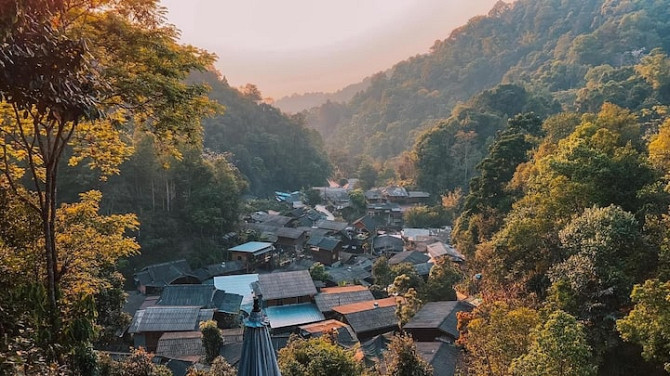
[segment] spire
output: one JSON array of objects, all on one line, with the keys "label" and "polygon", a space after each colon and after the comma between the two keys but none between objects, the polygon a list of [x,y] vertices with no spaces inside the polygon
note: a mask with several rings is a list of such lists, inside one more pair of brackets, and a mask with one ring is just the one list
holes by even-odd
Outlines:
[{"label": "spire", "polygon": [[281,376],[268,328],[268,322],[260,307],[260,299],[254,296],[254,305],[249,317],[245,322],[245,327],[242,351],[241,357],[239,363],[238,376]]}]

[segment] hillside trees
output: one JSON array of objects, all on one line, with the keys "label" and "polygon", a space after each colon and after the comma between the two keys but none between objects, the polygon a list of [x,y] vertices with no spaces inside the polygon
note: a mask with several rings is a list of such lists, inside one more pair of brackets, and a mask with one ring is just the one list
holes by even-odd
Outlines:
[{"label": "hillside trees", "polygon": [[341,375],[348,375],[355,376],[364,375],[365,371],[363,365],[354,358],[353,352],[340,347],[329,338],[330,337],[325,335],[320,337],[307,339],[302,339],[296,336],[292,336],[289,341],[288,345],[280,350],[278,356],[278,362],[282,375],[291,376]]},{"label": "hillside trees", "polygon": [[[60,292],[71,271],[58,235],[57,188],[66,150],[74,151],[68,162],[73,165],[82,162],[100,169],[104,176],[118,171],[118,165],[132,153],[127,136],[131,124],[134,132],[153,134],[164,151],[178,155],[176,145],[200,140],[199,119],[213,109],[204,95],[204,86],[184,84],[183,80],[191,69],[202,69],[212,61],[211,55],[195,48],[176,44],[177,30],[162,24],[161,11],[155,2],[96,2],[70,3],[38,1],[23,4],[8,34],[2,39],[6,47],[0,55],[0,118],[1,174],[6,187],[39,215],[42,234],[40,241],[43,250],[40,277],[44,276],[48,303],[49,333],[46,343],[53,345],[63,341],[60,322],[64,296]],[[24,181],[30,183],[24,188],[20,185]]]}]

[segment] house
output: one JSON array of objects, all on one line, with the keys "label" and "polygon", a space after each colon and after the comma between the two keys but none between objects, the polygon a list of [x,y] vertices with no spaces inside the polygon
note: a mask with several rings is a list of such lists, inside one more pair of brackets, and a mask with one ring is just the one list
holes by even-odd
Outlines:
[{"label": "house", "polygon": [[295,228],[281,227],[276,230],[276,234],[277,238],[276,243],[279,247],[286,251],[297,251],[302,249],[307,239],[307,231],[303,228]]},{"label": "house", "polygon": [[173,284],[198,284],[202,282],[194,273],[185,259],[162,263],[150,265],[144,268],[139,272],[134,274],[134,279],[137,289],[143,294],[150,295],[159,294],[164,287]]},{"label": "house", "polygon": [[224,313],[238,315],[243,296],[235,293],[228,293],[222,290],[216,289],[215,285],[172,285],[166,287],[161,294],[160,298],[157,303],[158,306],[198,306],[202,308],[210,308],[215,310],[215,313]]},{"label": "house", "polygon": [[361,302],[374,300],[374,297],[367,287],[359,285],[352,286],[322,288],[319,294],[316,295],[314,299],[316,304],[320,311],[326,315],[333,315],[333,307],[344,305]]},{"label": "house", "polygon": [[351,205],[348,189],[337,187],[325,187],[320,189],[323,200],[331,205],[337,209],[335,210],[341,210]]},{"label": "house", "polygon": [[431,195],[427,192],[419,191],[407,191],[408,195],[406,199],[406,203],[410,204],[414,204],[427,203]]},{"label": "house", "polygon": [[398,328],[398,320],[395,313],[396,309],[397,297],[390,297],[390,298],[361,302],[334,307],[333,311],[337,313],[337,319],[350,325],[360,340],[365,340],[379,334],[397,330]]},{"label": "house", "polygon": [[291,331],[301,325],[322,321],[325,319],[323,314],[321,313],[316,305],[312,303],[303,303],[299,304],[295,304],[278,306],[270,306],[264,309],[266,315],[273,333],[280,331],[284,332]]},{"label": "house", "polygon": [[396,203],[371,203],[367,205],[366,213],[368,216],[375,217],[379,220],[381,220],[384,225],[393,228],[401,228],[403,224],[403,213],[401,207]]},{"label": "house", "polygon": [[254,292],[252,286],[258,282],[259,276],[258,274],[243,274],[241,275],[235,275],[215,277],[213,281],[214,283],[214,287],[219,290],[223,290],[230,294],[234,294],[242,296],[242,300],[240,305],[240,309],[248,313],[252,311]]},{"label": "house", "polygon": [[367,203],[370,204],[376,204],[385,202],[385,199],[383,194],[381,190],[379,189],[370,189],[364,193],[365,198]]},{"label": "house", "polygon": [[417,228],[403,228],[401,232],[403,239],[409,243],[415,243],[424,239],[430,237],[431,233],[429,229]]},{"label": "house", "polygon": [[409,196],[407,191],[404,187],[394,186],[390,186],[382,189],[382,194],[387,201],[394,203],[405,203]]},{"label": "house", "polygon": [[417,352],[420,357],[432,366],[434,376],[454,376],[461,356],[461,351],[452,344],[439,341],[434,342],[415,342]]},{"label": "house", "polygon": [[360,233],[363,233],[375,235],[379,229],[383,227],[383,223],[376,217],[366,215],[356,220],[352,223],[353,227]]},{"label": "house", "polygon": [[202,309],[198,306],[184,307],[160,306],[153,306],[142,310],[138,310],[134,316],[130,326],[128,332],[133,335],[134,345],[136,348],[141,346],[152,352],[156,351],[159,340],[164,333],[171,332],[185,332],[198,331],[200,322],[213,319],[214,309]]},{"label": "house", "polygon": [[413,265],[421,264],[426,263],[430,260],[430,257],[424,253],[419,252],[415,251],[404,251],[396,254],[388,260],[388,265],[394,265],[402,263],[409,263]]},{"label": "house", "polygon": [[272,257],[276,250],[273,244],[268,242],[248,242],[229,249],[231,259],[234,261],[241,261],[246,267],[247,271],[251,271],[256,269],[256,267],[266,267],[270,266]]},{"label": "house", "polygon": [[453,247],[442,242],[436,242],[431,244],[427,245],[427,253],[430,255],[432,260],[436,260],[442,257],[449,257],[452,262],[457,262],[459,263],[464,261],[465,257]]},{"label": "house", "polygon": [[335,334],[336,340],[338,344],[346,348],[352,348],[359,343],[357,336],[351,327],[339,321],[332,319],[310,324],[299,326],[299,333],[304,338],[319,337],[325,334]]},{"label": "house", "polygon": [[345,222],[330,220],[321,220],[316,223],[315,227],[322,229],[327,230],[329,234],[333,235],[339,233],[344,232],[349,225]]},{"label": "house", "polygon": [[403,252],[404,248],[404,243],[401,237],[393,235],[388,234],[384,234],[376,237],[372,240],[372,249],[375,254],[380,255],[392,255],[398,253]]},{"label": "house", "polygon": [[326,269],[328,274],[327,281],[327,285],[332,286],[339,286],[343,284],[357,284],[368,285],[372,284],[372,276],[371,272],[360,265],[345,265]]},{"label": "house", "polygon": [[192,362],[197,362],[206,355],[202,342],[202,333],[199,331],[177,332],[166,332],[159,338],[156,350],[156,355],[164,357]]},{"label": "house", "polygon": [[263,302],[265,307],[304,303],[310,303],[317,292],[313,281],[308,270],[299,270],[301,271],[281,272],[258,275],[257,294],[262,296]]},{"label": "house", "polygon": [[429,302],[424,305],[408,323],[404,326],[403,330],[412,335],[415,341],[420,342],[430,342],[434,341],[438,338],[445,339],[452,342],[459,338],[459,333],[457,326],[458,322],[457,317],[458,312],[470,312],[474,307],[470,304],[463,301],[443,301],[439,302]]},{"label": "house", "polygon": [[337,238],[326,236],[327,237],[313,236],[307,242],[311,256],[314,260],[328,266],[331,265],[339,260],[339,255],[342,249],[342,242]]}]

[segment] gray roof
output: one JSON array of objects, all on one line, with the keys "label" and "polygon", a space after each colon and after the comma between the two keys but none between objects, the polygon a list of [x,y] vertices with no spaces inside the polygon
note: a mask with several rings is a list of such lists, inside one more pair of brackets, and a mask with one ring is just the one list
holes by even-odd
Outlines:
[{"label": "gray roof", "polygon": [[344,222],[327,220],[321,220],[316,223],[316,227],[323,229],[329,230],[330,231],[339,232],[344,230],[348,227],[348,223]]},{"label": "gray roof", "polygon": [[460,352],[454,345],[443,342],[415,342],[417,353],[433,367],[433,376],[454,376]]},{"label": "gray roof", "polygon": [[287,224],[293,220],[293,218],[286,216],[269,214],[266,217],[262,219],[263,224],[270,225],[275,225],[281,227],[285,226]]},{"label": "gray roof", "polygon": [[364,279],[372,278],[372,274],[359,265],[353,265],[351,266],[343,266],[335,268],[331,268],[327,269],[328,275],[328,280],[336,284],[347,282],[352,283],[355,281],[362,283]]},{"label": "gray roof", "polygon": [[244,270],[245,266],[243,262],[235,260],[229,261],[208,265],[202,268],[198,269],[194,272],[200,279],[202,281],[209,279],[216,276],[221,276],[226,275]]},{"label": "gray roof", "polygon": [[374,297],[370,291],[366,288],[358,291],[347,291],[339,293],[320,293],[315,296],[315,302],[321,312],[328,312],[332,311],[332,308],[338,306],[365,301],[374,300]]},{"label": "gray roof", "polygon": [[168,285],[180,277],[189,276],[194,276],[192,271],[188,263],[184,259],[151,265],[144,268],[134,276],[136,282],[141,285],[148,286],[153,286],[160,287]]},{"label": "gray roof", "polygon": [[276,233],[278,237],[280,237],[292,239],[298,239],[304,235],[306,230],[298,228],[294,228],[280,227],[282,228],[278,228]]},{"label": "gray roof", "polygon": [[391,235],[386,234],[378,236],[373,239],[373,247],[375,251],[380,252],[402,252],[404,249],[404,243],[402,239],[398,237]]},{"label": "gray roof", "polygon": [[156,304],[160,306],[196,306],[205,308],[210,306],[216,289],[213,285],[171,285],[165,287],[162,292],[160,298]]},{"label": "gray roof", "polygon": [[199,357],[206,355],[202,343],[202,335],[200,331],[192,331],[190,332],[165,332],[160,338],[157,345],[156,355],[172,358],[197,361]]},{"label": "gray roof", "polygon": [[339,239],[332,237],[327,237],[329,236],[323,237],[317,236],[312,238],[308,241],[308,245],[316,247],[325,250],[333,252],[341,242]]},{"label": "gray roof", "polygon": [[242,295],[231,293],[227,293],[221,290],[217,290],[214,295],[212,302],[212,308],[216,308],[218,311],[233,314],[238,314],[240,310],[243,297]]},{"label": "gray roof", "polygon": [[388,260],[388,265],[393,265],[403,263],[420,264],[428,262],[430,259],[430,257],[424,253],[419,252],[415,251],[405,251],[400,253],[396,254]]},{"label": "gray roof", "polygon": [[213,310],[201,310],[199,306],[187,307],[153,306],[136,312],[128,331],[129,333],[152,332],[166,332],[191,331],[198,330],[198,325],[200,321],[204,321],[213,316]]},{"label": "gray roof", "polygon": [[431,195],[427,192],[419,191],[408,191],[408,197],[413,198],[429,198],[430,196]]},{"label": "gray roof", "polygon": [[298,271],[264,274],[258,275],[259,289],[263,296],[263,300],[268,300],[297,297],[308,295],[312,296],[318,293],[308,270],[300,270]]},{"label": "gray roof", "polygon": [[263,242],[254,241],[241,244],[229,249],[229,251],[239,252],[250,253],[257,255],[266,253],[274,249],[273,243],[267,242]]},{"label": "gray roof", "polygon": [[365,191],[364,195],[367,200],[371,200],[382,199],[383,197],[381,190],[377,189],[370,189],[372,190]]},{"label": "gray roof", "polygon": [[370,331],[382,329],[387,329],[391,330],[398,327],[398,319],[395,314],[396,308],[395,306],[389,306],[387,307],[379,307],[369,310],[350,313],[344,315],[348,323],[357,334]]},{"label": "gray roof", "polygon": [[391,186],[383,188],[383,193],[388,196],[393,197],[408,197],[408,193],[406,189],[404,187],[396,186]]},{"label": "gray roof", "polygon": [[416,270],[418,275],[423,276],[428,276],[434,264],[426,262],[428,263],[422,263],[413,265],[415,270]]},{"label": "gray roof", "polygon": [[455,339],[458,338],[459,334],[457,327],[458,322],[457,317],[457,313],[463,311],[471,311],[474,307],[465,301],[442,301],[440,302],[432,302],[426,303],[404,327],[404,329],[410,331],[413,329],[435,329],[439,330]]}]

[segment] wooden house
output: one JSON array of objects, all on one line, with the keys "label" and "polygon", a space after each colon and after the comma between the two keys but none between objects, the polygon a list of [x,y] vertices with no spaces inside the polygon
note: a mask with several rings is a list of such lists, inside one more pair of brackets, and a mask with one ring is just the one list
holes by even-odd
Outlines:
[{"label": "wooden house", "polygon": [[434,341],[438,338],[453,342],[458,339],[459,333],[457,326],[458,322],[457,317],[458,312],[468,312],[474,309],[472,305],[464,301],[443,301],[439,302],[427,302],[403,328],[403,330],[412,335],[415,341],[420,342],[430,342]]}]

